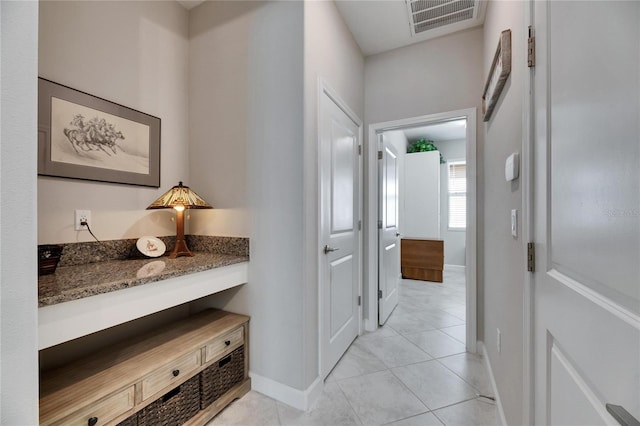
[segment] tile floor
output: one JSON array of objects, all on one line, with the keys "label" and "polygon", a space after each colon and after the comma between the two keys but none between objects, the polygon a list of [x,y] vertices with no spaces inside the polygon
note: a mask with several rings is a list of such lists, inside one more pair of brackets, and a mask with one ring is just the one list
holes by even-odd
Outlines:
[{"label": "tile floor", "polygon": [[365,334],[356,339],[327,379],[322,395],[309,412],[300,411],[253,391],[233,403],[210,422],[208,426],[238,425],[243,426],[271,426],[324,425],[328,426],[359,425],[429,426],[498,425],[496,405],[476,394],[492,395],[492,391],[481,356],[465,353],[465,295],[464,272],[446,269],[443,284],[402,279],[399,295],[399,303],[386,324],[375,332]]}]

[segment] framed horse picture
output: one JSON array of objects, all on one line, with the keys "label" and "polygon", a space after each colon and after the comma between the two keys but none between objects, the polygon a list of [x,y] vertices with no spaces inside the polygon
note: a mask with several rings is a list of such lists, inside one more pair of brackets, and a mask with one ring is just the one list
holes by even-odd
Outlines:
[{"label": "framed horse picture", "polygon": [[161,119],[89,94],[39,77],[38,134],[38,174],[41,175],[155,187],[160,187],[160,141]]}]

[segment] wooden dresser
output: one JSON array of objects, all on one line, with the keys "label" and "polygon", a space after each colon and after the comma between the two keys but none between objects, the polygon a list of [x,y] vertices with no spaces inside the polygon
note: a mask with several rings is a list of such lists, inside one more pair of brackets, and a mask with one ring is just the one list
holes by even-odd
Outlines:
[{"label": "wooden dresser", "polygon": [[435,239],[418,239],[402,238],[401,243],[401,270],[403,278],[427,281],[443,282],[444,252],[444,241]]},{"label": "wooden dresser", "polygon": [[[57,369],[41,373],[40,400],[40,425],[72,425],[95,426],[125,424],[130,425],[142,424],[139,415],[144,412],[148,414],[146,424],[150,424],[148,418],[154,418],[148,410],[162,410],[155,405],[164,403],[180,391],[180,387],[192,389],[189,398],[192,409],[187,425],[204,425],[234,399],[239,398],[250,390],[248,347],[248,317],[217,310],[208,310],[155,331],[104,349],[99,352]],[[221,372],[233,365],[234,370],[232,382],[227,378],[227,387],[221,388],[211,381],[217,380]],[[202,399],[203,389],[209,389],[213,386],[217,392]]]}]

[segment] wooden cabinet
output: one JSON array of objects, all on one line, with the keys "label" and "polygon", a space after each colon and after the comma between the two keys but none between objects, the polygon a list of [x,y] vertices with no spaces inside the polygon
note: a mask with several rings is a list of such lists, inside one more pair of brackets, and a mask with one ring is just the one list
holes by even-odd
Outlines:
[{"label": "wooden cabinet", "polygon": [[250,380],[248,376],[248,317],[217,310],[208,310],[161,329],[112,346],[65,366],[41,374],[40,391],[40,425],[75,425],[90,426],[115,425],[133,415],[161,398],[166,394],[224,358],[240,347],[244,358],[244,370],[230,389],[215,401],[198,412],[187,424],[192,425],[203,425],[235,398],[240,397],[250,390]]},{"label": "wooden cabinet", "polygon": [[401,269],[403,278],[428,281],[443,282],[444,252],[444,240],[416,239],[411,239],[403,238],[401,241]]},{"label": "wooden cabinet", "polygon": [[404,156],[404,179],[402,183],[402,212],[400,226],[402,234],[410,238],[440,238],[440,156],[439,151],[409,153]]}]

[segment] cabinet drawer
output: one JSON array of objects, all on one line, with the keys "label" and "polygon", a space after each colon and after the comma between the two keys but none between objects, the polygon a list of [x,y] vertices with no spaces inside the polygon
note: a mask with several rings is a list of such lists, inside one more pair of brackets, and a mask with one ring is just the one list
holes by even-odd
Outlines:
[{"label": "cabinet drawer", "polygon": [[205,364],[218,358],[230,349],[242,344],[244,339],[243,327],[239,327],[234,330],[224,335],[217,338],[208,344],[206,347]]},{"label": "cabinet drawer", "polygon": [[56,425],[83,426],[100,426],[106,424],[113,419],[134,407],[134,385],[126,389],[108,397],[104,398],[96,403],[79,410],[61,421],[56,423]]},{"label": "cabinet drawer", "polygon": [[171,362],[166,364],[142,380],[142,400],[145,400],[159,391],[175,383],[182,381],[183,378],[196,370],[200,367],[201,362],[200,349],[191,353],[185,355]]}]

